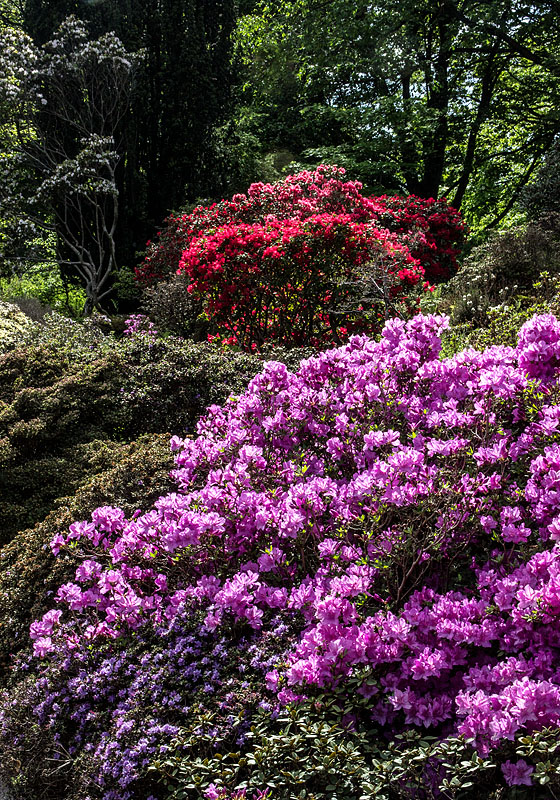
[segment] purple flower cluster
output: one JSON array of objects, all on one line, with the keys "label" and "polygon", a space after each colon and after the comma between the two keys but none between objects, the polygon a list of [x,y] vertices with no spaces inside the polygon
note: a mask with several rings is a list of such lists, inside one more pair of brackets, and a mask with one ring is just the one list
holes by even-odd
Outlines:
[{"label": "purple flower cluster", "polygon": [[532,786],[532,780],[531,776],[535,769],[521,758],[517,763],[513,763],[508,760],[502,766],[502,770],[505,779],[508,786],[523,785]]},{"label": "purple flower cluster", "polygon": [[[234,790],[231,794],[226,790],[219,787],[212,783],[207,789],[204,794],[205,800],[250,800],[245,789]],[[252,794],[252,800],[265,800],[270,797],[270,790],[259,790]]]},{"label": "purple flower cluster", "polygon": [[[78,665],[93,646],[164,629],[186,614],[201,615],[207,636],[218,638],[236,626],[263,636],[272,617],[282,616],[300,633],[288,641],[280,660],[259,664],[267,673],[268,692],[285,704],[316,688],[343,687],[349,676],[365,675],[358,691],[375,723],[393,730],[408,726],[428,726],[474,739],[482,753],[514,739],[517,733],[560,724],[560,544],[560,491],[559,398],[560,324],[553,316],[536,317],[522,327],[517,348],[493,347],[483,353],[469,349],[448,360],[438,359],[446,317],[418,316],[409,321],[389,320],[379,342],[354,336],[347,345],[305,361],[294,375],[281,363],[269,362],[243,395],[207,411],[194,440],[175,439],[177,492],[159,499],[151,511],[127,519],[119,509],[104,507],[53,540],[54,553],[69,547],[83,557],[74,580],[59,588],[56,608],[31,626],[36,657]],[[505,762],[502,773],[510,785],[529,781],[530,770]]]},{"label": "purple flower cluster", "polygon": [[158,333],[155,327],[146,315],[142,314],[133,314],[125,320],[125,325],[124,334],[130,336],[146,336],[153,339],[157,337]]},{"label": "purple flower cluster", "polygon": [[80,764],[73,779],[85,800],[100,796],[105,800],[125,800],[161,796],[156,783],[147,776],[147,768],[157,759],[165,758],[171,749],[171,743],[199,713],[211,715],[212,727],[201,725],[195,730],[199,741],[217,736],[231,747],[242,745],[251,717],[260,699],[247,692],[248,683],[256,673],[258,681],[278,658],[274,651],[284,632],[282,625],[271,625],[268,642],[252,642],[246,638],[211,633],[202,625],[200,616],[183,607],[170,623],[153,631],[144,630],[128,640],[125,647],[117,647],[111,640],[89,650],[75,651],[65,656],[59,652],[53,654],[38,680],[27,677],[27,692],[18,691],[11,697],[6,696],[0,716],[0,738],[13,740],[23,736],[17,725],[23,708],[45,730],[50,731],[52,752],[46,757],[56,760],[67,754]]},{"label": "purple flower cluster", "polygon": [[530,377],[549,380],[554,376],[555,372],[560,365],[560,323],[553,315],[545,314],[531,320],[524,324],[520,330],[518,342],[519,362],[520,367],[525,370]]}]

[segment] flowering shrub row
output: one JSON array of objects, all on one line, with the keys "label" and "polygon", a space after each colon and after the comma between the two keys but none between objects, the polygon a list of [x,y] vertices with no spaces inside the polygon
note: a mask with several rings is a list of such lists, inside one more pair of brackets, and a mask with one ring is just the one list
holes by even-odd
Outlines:
[{"label": "flowering shrub row", "polygon": [[[173,737],[188,758],[189,708],[220,689],[218,722],[201,726],[211,746],[232,748],[223,727],[247,724],[257,707],[275,714],[281,706],[334,692],[344,697],[347,727],[376,729],[387,738],[412,728],[427,728],[442,740],[460,734],[473,742],[481,756],[499,752],[497,780],[513,786],[531,783],[535,765],[514,757],[519,737],[560,725],[560,665],[558,631],[560,568],[560,388],[560,322],[546,314],[524,324],[516,347],[493,347],[482,353],[470,349],[444,361],[438,359],[446,318],[432,316],[387,322],[379,343],[362,336],[304,362],[296,374],[271,361],[240,396],[213,408],[199,421],[197,440],[175,439],[177,492],[160,498],[151,511],[128,518],[117,508],[103,507],[52,540],[52,551],[81,559],[73,580],[58,588],[57,606],[31,625],[35,657],[42,665],[40,682],[25,682],[26,661],[18,667],[24,689],[6,697],[0,733],[11,749],[21,736],[20,761],[30,744],[17,722],[32,712],[53,738],[55,752],[69,751],[82,773],[82,796],[100,784],[104,800],[144,796],[147,766],[163,757]],[[160,671],[148,719],[143,676],[131,664],[136,647],[146,654],[146,674]],[[220,643],[233,661],[228,671],[220,671]],[[261,675],[243,691],[238,682],[251,672]],[[97,683],[100,669],[114,676],[103,690]],[[234,776],[223,791],[241,789]],[[244,747],[243,729],[236,746]]]},{"label": "flowering shrub row", "polygon": [[[344,169],[323,166],[312,172],[301,172],[275,184],[253,184],[246,193],[207,208],[197,207],[189,214],[170,218],[157,243],[150,246],[146,260],[137,271],[137,279],[146,287],[177,271],[186,273],[194,305],[201,304],[219,337],[250,349],[270,340],[288,344],[321,344],[338,342],[349,333],[378,331],[380,317],[411,312],[416,306],[409,294],[412,287],[425,277],[424,290],[432,280],[443,280],[455,273],[465,230],[459,214],[442,201],[417,198],[363,197],[359,182],[344,181]],[[399,296],[397,304],[387,302]]]}]

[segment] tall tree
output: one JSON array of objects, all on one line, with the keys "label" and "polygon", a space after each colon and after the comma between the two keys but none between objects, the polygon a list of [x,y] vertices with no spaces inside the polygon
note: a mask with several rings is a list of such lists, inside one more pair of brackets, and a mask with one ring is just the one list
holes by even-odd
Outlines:
[{"label": "tall tree", "polygon": [[12,126],[5,140],[6,146],[1,173],[3,191],[0,197],[0,211],[5,227],[4,234],[14,245],[14,255],[30,258],[28,249],[22,253],[21,246],[43,234],[53,233],[56,238],[59,263],[82,280],[87,295],[86,312],[98,306],[109,290],[111,275],[116,268],[115,235],[120,204],[114,175],[120,156],[115,145],[114,134],[127,108],[133,62],[119,40],[111,33],[89,42],[84,26],[71,16],[61,26],[52,40],[40,48],[19,31],[9,28],[0,33],[0,98],[3,118]]},{"label": "tall tree", "polygon": [[144,57],[136,78],[130,113],[120,126],[116,141],[126,154],[117,171],[117,184],[123,210],[117,232],[117,249],[120,262],[130,266],[168,212],[200,197],[210,198],[219,195],[223,188],[221,176],[213,169],[213,131],[228,115],[233,77],[232,36],[236,20],[236,0],[68,0],[25,0],[24,27],[37,43],[45,41],[60,22],[71,12],[87,21],[92,37],[113,30],[129,50],[143,50]]},{"label": "tall tree", "polygon": [[[301,160],[329,159],[344,162],[366,177],[372,188],[394,189],[427,197],[445,193],[455,205],[473,213],[475,205],[487,223],[492,224],[490,209],[497,208],[496,218],[507,213],[519,191],[530,178],[560,127],[560,21],[558,0],[542,0],[538,3],[510,0],[404,0],[400,2],[360,0],[264,0],[243,20],[240,32],[253,107],[262,109],[266,120],[261,126],[273,147],[290,147]],[[275,87],[280,83],[290,87],[289,109],[284,109]],[[293,137],[294,125],[284,126],[282,120],[295,118],[300,147]]]}]

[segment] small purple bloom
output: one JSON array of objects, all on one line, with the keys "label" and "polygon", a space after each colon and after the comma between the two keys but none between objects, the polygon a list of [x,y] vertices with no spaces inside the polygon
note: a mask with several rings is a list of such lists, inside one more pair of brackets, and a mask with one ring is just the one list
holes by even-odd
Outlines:
[{"label": "small purple bloom", "polygon": [[521,759],[516,762],[507,761],[502,764],[501,768],[506,782],[510,786],[523,785],[532,786],[532,779],[531,777],[534,771],[534,767],[529,765],[525,760]]}]

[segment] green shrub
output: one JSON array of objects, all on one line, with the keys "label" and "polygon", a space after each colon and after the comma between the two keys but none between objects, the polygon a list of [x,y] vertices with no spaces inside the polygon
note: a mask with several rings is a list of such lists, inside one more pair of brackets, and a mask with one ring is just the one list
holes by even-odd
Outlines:
[{"label": "green shrub", "polygon": [[121,363],[116,354],[110,354],[89,363],[78,365],[69,364],[53,349],[42,347],[27,347],[14,350],[0,357],[0,428],[2,439],[2,454],[0,464],[5,467],[10,466],[22,456],[29,458],[37,457],[77,442],[109,437],[121,423],[119,410],[115,408],[114,400],[119,390]]},{"label": "green shrub", "polygon": [[284,708],[274,722],[265,714],[255,717],[243,748],[211,748],[217,743],[212,716],[193,717],[192,725],[172,743],[170,756],[155,762],[151,768],[165,786],[168,800],[199,800],[210,783],[233,794],[234,789],[246,789],[248,798],[258,789],[271,788],[274,800],[423,800],[448,800],[532,800],[552,796],[543,792],[543,787],[560,784],[560,768],[554,755],[559,748],[558,731],[546,730],[520,740],[516,748],[517,757],[528,756],[541,764],[535,769],[534,788],[506,789],[499,766],[499,753],[482,758],[464,738],[441,738],[424,731],[409,730],[386,744],[366,716],[360,725],[355,716],[344,718],[345,696],[337,698],[322,696],[316,700]]},{"label": "green shrub", "polygon": [[125,414],[123,436],[133,438],[142,432],[167,430],[179,434],[193,431],[197,421],[208,405],[223,403],[229,395],[241,392],[262,367],[262,360],[250,354],[225,350],[205,342],[198,343],[173,336],[166,338],[153,338],[140,335],[122,339],[116,349],[123,364],[118,401]]},{"label": "green shrub", "polygon": [[520,327],[536,314],[549,314],[560,315],[560,276],[553,276],[547,272],[542,272],[530,291],[514,295],[509,301],[487,309],[477,326],[471,321],[456,324],[444,332],[442,339],[442,357],[448,357],[468,347],[483,350],[494,345],[516,346]]},{"label": "green shrub", "polygon": [[73,493],[83,482],[107,468],[123,445],[107,440],[96,440],[61,449],[55,454],[26,459],[21,458],[9,468],[0,471],[0,496],[2,500],[0,507],[0,544],[9,541],[16,532],[31,527],[39,520],[43,520],[56,504],[57,499]]},{"label": "green shrub", "polygon": [[123,410],[114,403],[118,394],[120,363],[113,354],[73,368],[54,350],[42,346],[18,349],[0,356],[0,544],[6,542],[15,532],[31,525],[46,515],[57,497],[70,493],[91,471],[91,456],[94,451],[89,445],[95,441],[113,438],[122,425]]},{"label": "green shrub", "polygon": [[[56,313],[45,315],[43,324],[31,325],[19,339],[24,346],[0,354],[0,544],[9,540],[15,532],[31,526],[46,516],[57,498],[72,493],[79,483],[96,472],[93,463],[98,441],[131,442],[144,433],[168,432],[180,435],[194,432],[197,421],[208,405],[223,403],[231,393],[239,393],[262,367],[263,358],[175,337],[159,338],[139,334],[118,339],[101,331],[107,320],[93,318],[84,323],[75,322]],[[309,355],[312,351],[287,353],[279,349],[267,351],[268,357],[285,361],[295,369],[303,355]]]},{"label": "green shrub", "polygon": [[224,401],[232,389],[240,389],[258,370],[258,364],[248,356],[228,357],[206,346],[198,346],[177,340],[159,340],[151,347],[140,339],[120,340],[105,336],[93,322],[83,325],[55,315],[47,315],[46,323],[29,334],[29,345],[0,354],[0,543],[5,542],[16,532],[32,525],[46,516],[56,498],[71,493],[80,481],[91,473],[91,443],[99,440],[130,441],[143,433],[168,431],[181,434],[190,429],[207,404]]},{"label": "green shrub", "polygon": [[169,280],[163,281],[145,289],[143,293],[143,307],[150,318],[161,332],[168,332],[179,336],[190,337],[200,340],[205,339],[209,329],[208,320],[202,316],[202,301],[194,299],[187,289],[189,282],[185,275],[172,275]]},{"label": "green shrub", "polygon": [[552,276],[560,274],[560,214],[550,214],[524,227],[494,234],[487,242],[474,249],[458,273],[442,290],[440,311],[450,313],[453,323],[471,321],[476,325],[484,325],[487,311],[494,306],[509,302],[515,295],[529,291],[541,272],[548,271]]},{"label": "green shrub", "polygon": [[21,338],[32,325],[31,321],[15,304],[0,301],[0,353],[16,347]]},{"label": "green shrub", "polygon": [[521,194],[520,201],[521,206],[533,219],[547,212],[560,212],[560,140],[556,139],[546,155],[544,162],[534,178],[525,188]]},{"label": "green shrub", "polygon": [[58,352],[63,360],[69,364],[78,364],[91,361],[115,349],[114,339],[105,335],[103,326],[110,327],[110,320],[95,313],[81,322],[76,321],[55,311],[44,316],[41,324],[30,330],[23,343],[26,346],[44,346]]}]

